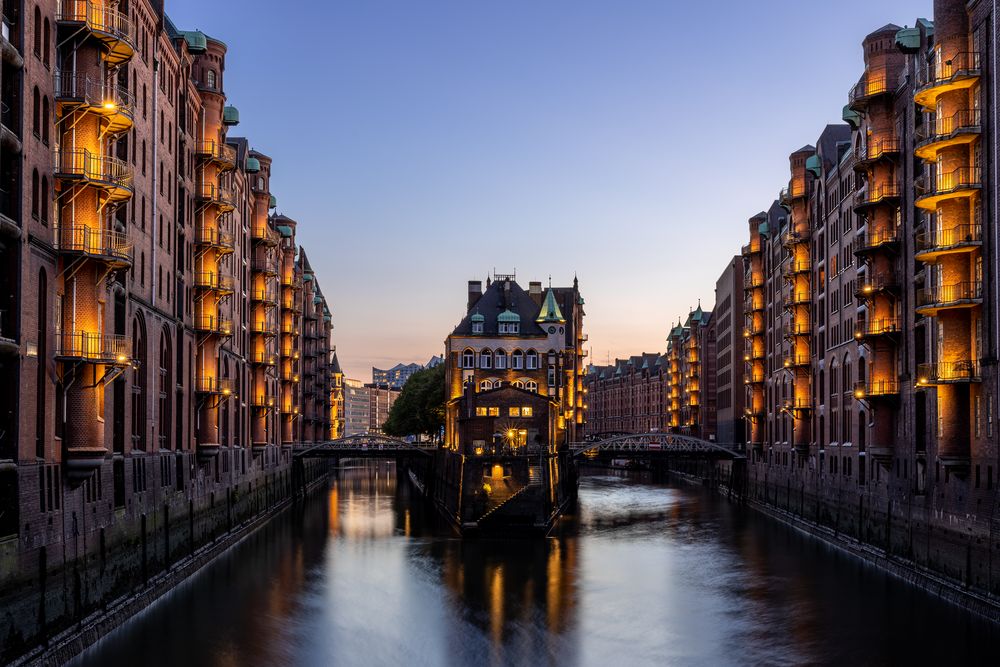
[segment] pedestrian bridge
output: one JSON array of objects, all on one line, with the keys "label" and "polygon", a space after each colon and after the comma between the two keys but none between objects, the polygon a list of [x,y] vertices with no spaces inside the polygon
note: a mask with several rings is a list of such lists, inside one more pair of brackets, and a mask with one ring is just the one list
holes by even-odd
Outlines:
[{"label": "pedestrian bridge", "polygon": [[376,434],[359,434],[324,442],[296,447],[292,456],[297,459],[316,458],[397,458],[411,456],[431,457],[438,447],[437,443],[412,443],[402,439]]},{"label": "pedestrian bridge", "polygon": [[720,444],[685,435],[659,432],[639,434],[617,434],[588,441],[570,444],[570,449],[575,459],[668,459],[733,460],[745,458],[743,454]]}]

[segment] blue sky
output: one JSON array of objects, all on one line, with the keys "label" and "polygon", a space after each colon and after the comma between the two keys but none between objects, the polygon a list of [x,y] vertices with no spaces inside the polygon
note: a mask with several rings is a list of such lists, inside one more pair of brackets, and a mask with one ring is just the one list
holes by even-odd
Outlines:
[{"label": "blue sky", "polygon": [[664,349],[665,332],[700,299],[712,304],[715,280],[746,239],[747,218],[767,207],[788,177],[787,156],[839,118],[848,90],[861,75],[863,36],[887,23],[909,25],[932,12],[932,0],[746,1],[674,2],[663,0],[370,0],[274,3],[261,0],[166,0],[167,11],[179,28],[203,30],[229,44],[225,85],[230,102],[240,108],[242,124],[233,130],[275,159],[272,186],[282,212],[300,221],[299,232],[333,311],[338,355],[350,376],[368,380],[371,366],[429,359],[464,313],[466,281],[516,269],[519,279],[568,284],[577,273],[586,301],[593,360]]}]

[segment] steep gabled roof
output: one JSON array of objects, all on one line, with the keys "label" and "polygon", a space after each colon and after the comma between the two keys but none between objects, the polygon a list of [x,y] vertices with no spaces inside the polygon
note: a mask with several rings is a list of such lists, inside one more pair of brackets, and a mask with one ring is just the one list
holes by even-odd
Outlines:
[{"label": "steep gabled roof", "polygon": [[490,283],[460,323],[453,331],[453,335],[472,335],[472,322],[479,322],[482,317],[483,333],[478,335],[498,335],[498,320],[500,315],[507,311],[518,317],[521,324],[520,336],[544,336],[544,331],[535,323],[538,307],[529,294],[513,280],[498,280]]}]

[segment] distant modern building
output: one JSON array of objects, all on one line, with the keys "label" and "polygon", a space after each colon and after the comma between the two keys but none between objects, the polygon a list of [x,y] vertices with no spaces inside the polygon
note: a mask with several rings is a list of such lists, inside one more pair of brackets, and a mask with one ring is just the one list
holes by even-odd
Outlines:
[{"label": "distant modern building", "polygon": [[745,392],[743,381],[744,360],[747,356],[743,339],[744,311],[744,261],[742,257],[732,257],[716,283],[714,312],[710,323],[713,329],[716,348],[715,357],[715,388],[714,392],[716,420],[715,430],[718,442],[728,444],[745,444],[744,398]]},{"label": "distant modern building", "polygon": [[355,379],[345,378],[343,382],[344,424],[344,436],[356,435],[366,433],[369,427],[369,394],[363,382]]},{"label": "distant modern building", "polygon": [[399,363],[389,369],[372,368],[372,385],[400,390],[414,373],[419,371],[437,366],[443,363],[443,358],[439,356],[433,356],[424,366],[416,363],[405,364]]},{"label": "distant modern building", "polygon": [[368,419],[367,432],[372,433],[382,433],[382,429],[389,415],[389,411],[401,393],[399,389],[385,386],[367,385],[363,388],[367,392],[368,406]]}]

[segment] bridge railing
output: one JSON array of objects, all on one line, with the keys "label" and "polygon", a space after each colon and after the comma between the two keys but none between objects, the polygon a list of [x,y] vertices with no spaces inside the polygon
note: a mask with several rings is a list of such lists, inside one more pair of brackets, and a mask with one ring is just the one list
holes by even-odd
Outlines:
[{"label": "bridge railing", "polygon": [[629,434],[570,444],[570,450],[576,456],[598,454],[602,452],[634,456],[672,454],[691,456],[698,455],[709,457],[740,458],[744,455],[737,445],[727,446],[686,435],[660,432]]},{"label": "bridge railing", "polygon": [[303,457],[309,455],[319,455],[325,452],[370,454],[381,451],[386,452],[418,452],[429,454],[439,448],[438,443],[418,442],[409,442],[405,440],[376,434],[359,434],[306,446],[295,453],[295,457]]}]

